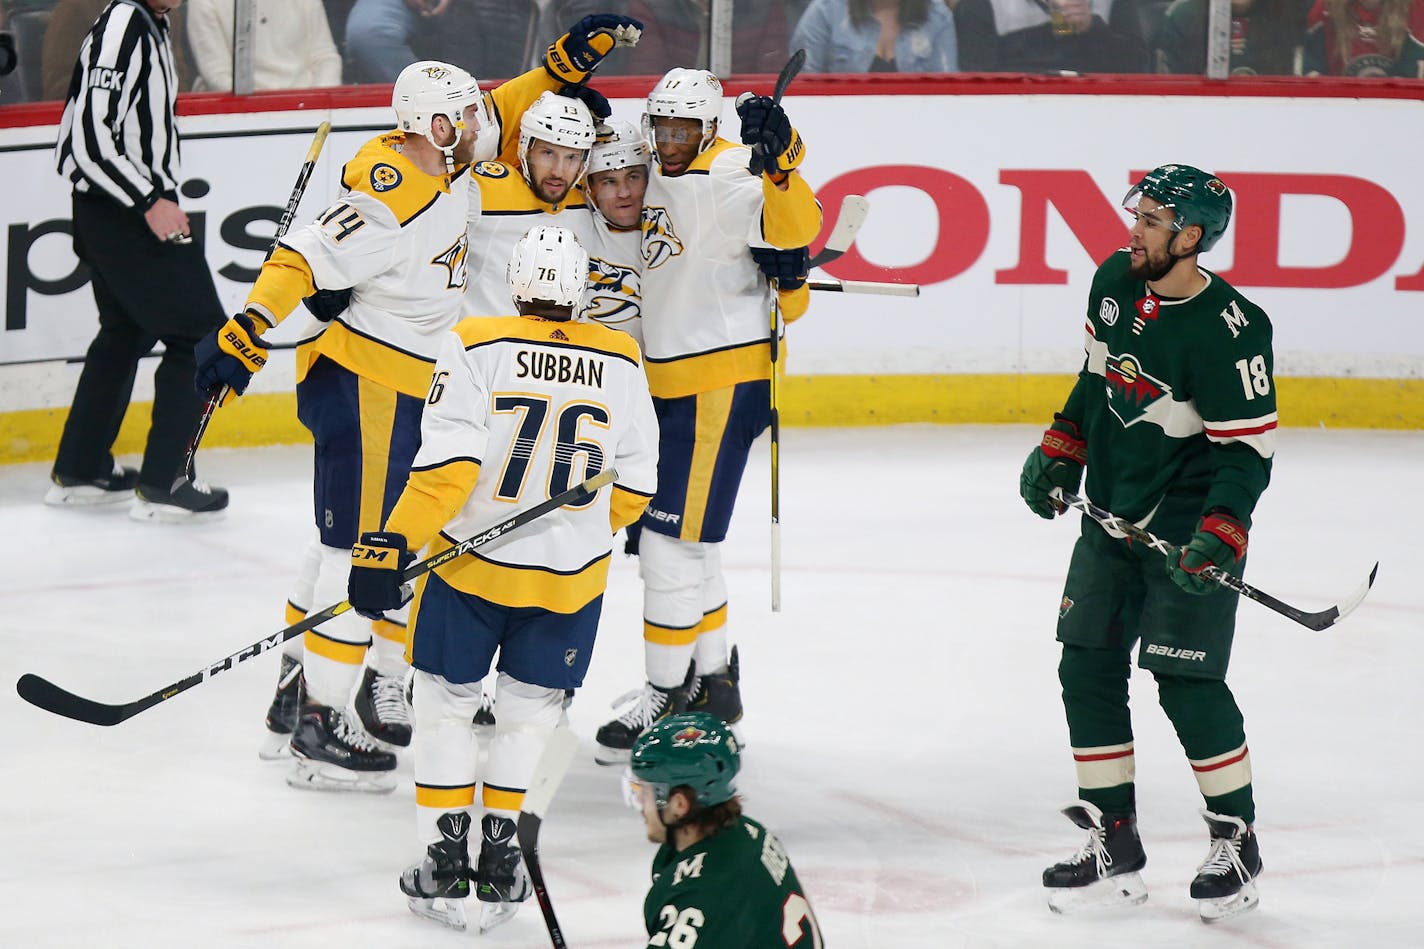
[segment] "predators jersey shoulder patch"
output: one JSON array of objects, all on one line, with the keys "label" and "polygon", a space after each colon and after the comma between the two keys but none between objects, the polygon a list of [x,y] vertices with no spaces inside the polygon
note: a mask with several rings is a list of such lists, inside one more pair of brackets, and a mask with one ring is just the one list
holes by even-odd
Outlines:
[{"label": "predators jersey shoulder patch", "polygon": [[391,190],[399,186],[404,179],[399,170],[386,163],[377,163],[372,168],[370,174],[370,183],[373,190],[378,193]]},{"label": "predators jersey shoulder patch", "polygon": [[474,173],[482,177],[493,179],[500,179],[508,177],[512,170],[506,165],[498,161],[487,160],[477,163],[473,169]]}]

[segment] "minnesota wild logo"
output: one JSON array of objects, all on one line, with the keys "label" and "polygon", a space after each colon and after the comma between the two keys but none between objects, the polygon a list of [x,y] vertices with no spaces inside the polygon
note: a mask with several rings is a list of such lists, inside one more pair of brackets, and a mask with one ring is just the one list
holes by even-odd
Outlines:
[{"label": "minnesota wild logo", "polygon": [[1116,356],[1109,354],[1106,359],[1105,371],[1108,406],[1126,427],[1140,420],[1154,403],[1165,397],[1170,397],[1171,389],[1166,383],[1148,374],[1142,367],[1138,358],[1131,354]]}]

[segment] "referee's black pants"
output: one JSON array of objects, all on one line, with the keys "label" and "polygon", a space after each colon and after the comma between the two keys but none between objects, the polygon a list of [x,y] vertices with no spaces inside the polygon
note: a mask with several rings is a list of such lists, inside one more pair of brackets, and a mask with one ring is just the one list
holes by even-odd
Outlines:
[{"label": "referee's black pants", "polygon": [[151,233],[142,214],[103,195],[73,194],[74,245],[77,256],[89,266],[99,318],[99,332],[90,345],[56,455],[54,473],[77,479],[99,478],[113,469],[112,448],[129,402],[139,360],[160,340],[165,348],[154,375],[155,391],[151,423],[139,478],[140,484],[168,491],[178,474],[188,441],[201,414],[204,400],[194,387],[196,341],[226,320],[201,244],[176,245],[161,242]]}]

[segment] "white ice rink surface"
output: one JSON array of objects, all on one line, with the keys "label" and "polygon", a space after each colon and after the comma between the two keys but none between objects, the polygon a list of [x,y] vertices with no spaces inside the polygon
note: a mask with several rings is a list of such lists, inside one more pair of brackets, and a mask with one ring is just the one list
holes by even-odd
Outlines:
[{"label": "white ice rink surface", "polygon": [[[1424,433],[1281,431],[1273,484],[1257,511],[1248,582],[1311,611],[1345,597],[1380,559],[1380,579],[1360,609],[1335,630],[1315,634],[1251,602],[1242,602],[1230,681],[1247,720],[1264,866],[1259,911],[1209,928],[1198,920],[1186,886],[1208,848],[1196,785],[1146,675],[1133,678],[1141,829],[1148,855],[1149,902],[1104,918],[1056,918],[1045,909],[1040,870],[1078,848],[1083,835],[1056,811],[1076,794],[1056,678],[1055,614],[1075,524],[1036,519],[1016,496],[1020,462],[1039,435],[1028,427],[917,427],[786,431],[783,446],[784,612],[769,613],[767,451],[757,445],[724,555],[731,592],[731,630],[742,651],[747,748],[741,787],[748,811],[783,838],[833,949],[936,947],[1424,947],[1424,582],[1420,582]],[[40,503],[48,465],[0,467],[0,674],[4,745],[0,810],[0,947],[542,947],[550,945],[534,901],[492,934],[453,933],[409,914],[395,880],[417,854],[409,764],[392,796],[337,795],[292,790],[255,754],[278,662],[268,653],[111,729],[70,722],[24,704],[8,684],[27,671],[101,702],[130,702],[280,628],[283,602],[309,530],[307,450],[204,450],[202,475],[233,490],[228,518],[199,528],[135,525],[121,513],[47,509]],[[545,875],[571,948],[642,946],[641,907],[653,848],[620,797],[618,772],[592,763],[592,735],[614,698],[641,681],[640,592],[635,563],[617,554],[590,676],[569,714],[584,747],[544,825]]]}]

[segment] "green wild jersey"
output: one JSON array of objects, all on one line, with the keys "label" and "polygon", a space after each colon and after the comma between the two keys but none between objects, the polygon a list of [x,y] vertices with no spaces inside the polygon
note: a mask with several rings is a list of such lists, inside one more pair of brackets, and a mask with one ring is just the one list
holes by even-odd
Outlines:
[{"label": "green wild jersey", "polygon": [[741,816],[736,823],[684,850],[676,852],[669,843],[662,846],[653,860],[653,880],[644,908],[649,947],[683,949],[819,949],[824,945],[817,923],[782,844],[759,823]]},{"label": "green wild jersey", "polygon": [[1121,250],[1107,259],[1095,274],[1088,304],[1084,366],[1062,414],[1079,423],[1088,447],[1086,492],[1096,504],[1138,522],[1161,510],[1160,529],[1176,534],[1189,533],[1202,510],[1223,506],[1247,523],[1269,480],[1277,420],[1271,326],[1267,315],[1217,276],[1202,270],[1208,285],[1189,299],[1159,300],[1129,270],[1130,254]]}]

